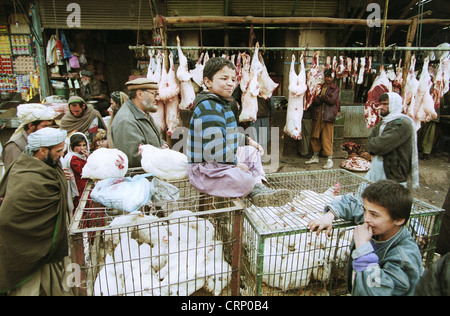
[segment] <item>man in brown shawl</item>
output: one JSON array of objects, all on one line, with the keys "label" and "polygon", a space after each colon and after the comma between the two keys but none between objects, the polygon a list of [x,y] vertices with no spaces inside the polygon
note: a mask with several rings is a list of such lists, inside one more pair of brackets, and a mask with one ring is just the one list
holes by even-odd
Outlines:
[{"label": "man in brown shawl", "polygon": [[47,127],[29,135],[28,142],[25,150],[7,171],[0,184],[0,195],[2,202],[0,209],[0,294],[35,296],[44,293],[49,296],[58,295],[71,295],[72,291],[67,282],[66,270],[68,262],[68,241],[67,236],[68,218],[67,181],[59,161],[64,151],[64,141],[67,135],[66,131]]},{"label": "man in brown shawl", "polygon": [[91,104],[87,105],[85,101],[81,97],[77,96],[72,96],[68,102],[69,112],[64,115],[61,120],[60,124],[60,128],[68,132],[69,134],[74,131],[80,132],[84,134],[89,138],[90,142],[92,142],[94,136],[98,129],[101,128],[106,130],[107,127],[102,118],[101,114],[90,105]]}]

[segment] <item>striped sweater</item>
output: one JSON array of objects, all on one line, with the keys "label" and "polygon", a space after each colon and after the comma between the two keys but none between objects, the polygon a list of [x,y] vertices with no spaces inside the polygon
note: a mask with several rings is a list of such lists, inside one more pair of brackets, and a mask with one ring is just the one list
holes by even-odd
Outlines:
[{"label": "striped sweater", "polygon": [[236,153],[238,146],[243,146],[245,143],[245,135],[239,132],[236,120],[233,112],[231,109],[231,101],[222,98],[214,94],[205,92],[200,92],[197,96],[195,102],[195,108],[192,114],[189,127],[189,136],[187,142],[187,154],[189,163],[214,162],[229,164],[236,164]]}]

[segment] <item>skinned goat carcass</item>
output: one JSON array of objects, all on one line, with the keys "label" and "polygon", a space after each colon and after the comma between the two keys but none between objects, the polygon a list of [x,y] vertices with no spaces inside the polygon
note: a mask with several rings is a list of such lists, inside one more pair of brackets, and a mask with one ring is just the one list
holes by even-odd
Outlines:
[{"label": "skinned goat carcass", "polygon": [[204,56],[204,53],[202,52],[196,64],[194,69],[190,70],[189,71],[192,76],[192,80],[200,87],[202,87],[203,83],[203,71],[204,65],[202,64],[202,60]]},{"label": "skinned goat carcass", "polygon": [[307,89],[306,80],[306,75],[303,56],[300,57],[300,61],[301,65],[300,70],[298,75],[296,74],[294,66],[295,64],[295,56],[293,53],[289,76],[289,95],[287,113],[286,120],[286,124],[284,128],[284,132],[291,137],[298,140],[302,138],[301,132],[302,120],[304,109],[304,97]]},{"label": "skinned goat carcass", "polygon": [[[178,93],[174,95],[163,99],[165,103],[165,107],[167,130],[167,135],[171,136],[175,130],[177,128],[181,126],[181,120],[179,114],[179,98]],[[173,55],[171,52],[169,55],[169,60],[170,64],[169,71],[167,75],[168,79],[168,84],[174,91],[179,89],[175,76],[175,72],[173,59]],[[160,97],[161,99],[161,93]]]},{"label": "skinned goat carcass", "polygon": [[236,87],[239,85],[242,77],[242,57],[241,53],[238,53],[236,59],[236,64],[235,62],[236,70]]},{"label": "skinned goat carcass", "polygon": [[[159,88],[158,90],[160,99],[164,101],[165,101],[172,98],[179,95],[179,87],[176,81],[175,77],[175,73],[169,66],[169,72],[166,71],[166,64],[164,54],[162,57],[163,61],[162,64],[161,79],[159,83]],[[169,58],[171,58],[172,54],[170,52]]]},{"label": "skinned goat carcass", "polygon": [[419,82],[416,78],[415,71],[415,66],[416,60],[415,55],[412,55],[410,62],[410,67],[406,81],[404,90],[403,105],[403,112],[412,118],[416,126],[421,123],[417,121],[416,116],[417,109],[416,108],[416,96],[419,84]]},{"label": "skinned goat carcass", "polygon": [[[241,103],[242,101],[242,110],[239,116],[239,122],[245,122],[250,121],[255,122],[257,118],[258,107],[258,103],[257,98],[259,94],[260,87],[258,79],[262,71],[262,65],[259,60],[258,55],[258,45],[256,48],[250,65],[250,69],[248,79],[248,85],[246,86],[242,84],[244,80],[244,69],[243,72],[243,77],[240,85],[242,92]],[[249,66],[245,65],[250,61],[248,59],[244,61],[244,68]]]},{"label": "skinned goat carcass", "polygon": [[333,57],[332,66],[332,78],[335,78],[338,65],[337,58],[336,56]]},{"label": "skinned goat carcass", "polygon": [[[161,132],[165,132],[167,128],[165,120],[165,106],[163,102],[158,95],[156,98],[156,102],[157,112],[151,112],[150,114]],[[158,84],[160,83],[162,74],[162,60],[163,56],[160,50],[156,57],[156,64],[154,69],[153,69],[151,74],[149,73],[147,74],[147,78]]]},{"label": "skinned goat carcass", "polygon": [[428,55],[425,59],[419,81],[419,84],[416,97],[416,107],[417,111],[415,117],[419,123],[415,125],[417,130],[420,128],[420,122],[428,122],[433,119],[437,118],[437,114],[434,107],[434,102],[433,98],[430,93],[432,82],[431,77],[428,71],[429,59]]},{"label": "skinned goat carcass", "polygon": [[259,60],[262,66],[262,71],[260,76],[258,80],[260,87],[259,95],[261,98],[268,99],[272,96],[273,92],[278,86],[279,84],[274,82],[270,77],[266,67],[262,56],[260,52],[259,55]]},{"label": "skinned goat carcass", "polygon": [[368,95],[364,110],[365,119],[366,123],[366,127],[369,129],[373,127],[380,121],[379,110],[379,97],[383,94],[392,91],[392,85],[388,78],[383,66],[381,64],[379,73],[375,79],[368,93]]},{"label": "skinned goat carcass", "polygon": [[324,76],[319,67],[319,52],[316,52],[313,57],[310,71],[308,72],[307,79],[307,86],[306,97],[304,106],[304,110],[307,110],[311,105],[315,97],[320,94],[321,89],[324,82]]},{"label": "skinned goat carcass", "polygon": [[392,84],[393,86],[393,92],[396,92],[400,94],[401,92],[403,81],[403,72],[401,67],[401,63],[402,61],[400,58],[399,63],[397,67],[396,74]]},{"label": "skinned goat carcass", "polygon": [[440,106],[440,100],[443,96],[444,86],[444,77],[443,72],[444,68],[443,65],[443,61],[441,60],[438,67],[435,79],[434,80],[433,90],[431,94],[434,102],[435,108],[439,108]]},{"label": "skinned goat carcass", "polygon": [[360,60],[360,67],[357,82],[357,84],[363,84],[364,82],[364,75],[366,62],[366,58],[365,57],[361,57]]},{"label": "skinned goat carcass", "polygon": [[346,68],[344,62],[344,58],[345,57],[341,56],[339,58],[339,65],[337,66],[336,73],[336,78],[339,79],[344,77],[345,76]]},{"label": "skinned goat carcass", "polygon": [[177,35],[177,39],[179,62],[179,66],[176,73],[177,78],[180,82],[180,92],[181,100],[178,107],[182,110],[188,110],[192,108],[194,104],[194,101],[196,96],[193,85],[191,80],[193,75],[189,72],[187,59],[184,55],[181,49],[179,37]]}]

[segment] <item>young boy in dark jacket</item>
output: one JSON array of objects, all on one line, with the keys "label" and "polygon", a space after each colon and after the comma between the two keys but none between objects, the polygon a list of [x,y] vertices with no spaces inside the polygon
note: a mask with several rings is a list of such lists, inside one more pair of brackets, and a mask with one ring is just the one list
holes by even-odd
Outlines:
[{"label": "young boy in dark jacket", "polygon": [[348,267],[348,282],[349,290],[352,295],[385,296],[413,295],[417,284],[423,272],[421,252],[405,226],[410,216],[413,199],[409,190],[402,185],[392,180],[381,180],[368,186],[362,194],[363,203],[353,195],[345,195],[335,200],[325,208],[327,213],[320,219],[311,221],[308,225],[311,231],[317,228],[317,234],[325,229],[328,236],[332,228],[332,222],[336,217],[354,221],[357,225],[354,231],[354,241]]}]

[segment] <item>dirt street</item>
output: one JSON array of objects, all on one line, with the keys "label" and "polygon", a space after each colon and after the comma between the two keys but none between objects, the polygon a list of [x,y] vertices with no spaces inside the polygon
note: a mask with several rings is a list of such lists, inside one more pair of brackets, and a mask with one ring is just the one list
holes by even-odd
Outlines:
[{"label": "dirt street", "polygon": [[[449,154],[445,153],[441,155],[432,154],[429,160],[419,160],[419,164],[420,188],[414,190],[414,197],[420,200],[431,204],[438,207],[442,207],[446,195],[450,185],[450,167]],[[285,172],[304,171],[321,170],[326,161],[326,158],[320,157],[319,164],[305,165],[306,158],[297,157],[295,153],[285,153],[280,159],[280,164],[278,170],[275,172]],[[335,158],[333,169],[340,169],[340,163],[346,159]],[[265,166],[266,172],[271,173],[275,171],[274,169],[266,165]],[[364,176],[366,172],[357,172],[358,175]]]}]

